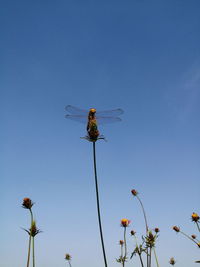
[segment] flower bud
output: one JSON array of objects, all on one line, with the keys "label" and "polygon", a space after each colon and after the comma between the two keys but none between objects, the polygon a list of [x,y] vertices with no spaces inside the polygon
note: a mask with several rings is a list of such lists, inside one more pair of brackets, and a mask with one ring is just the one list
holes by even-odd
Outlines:
[{"label": "flower bud", "polygon": [[156,233],[160,232],[160,229],[159,228],[155,228],[154,230]]},{"label": "flower bud", "polygon": [[172,226],[174,227],[172,229],[177,232],[180,232],[180,228],[176,226]]}]

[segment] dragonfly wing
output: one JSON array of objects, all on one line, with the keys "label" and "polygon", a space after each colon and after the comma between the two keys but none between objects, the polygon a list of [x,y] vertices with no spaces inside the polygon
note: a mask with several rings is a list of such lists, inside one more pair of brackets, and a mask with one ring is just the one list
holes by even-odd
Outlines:
[{"label": "dragonfly wing", "polygon": [[87,122],[87,117],[86,116],[76,115],[65,115],[65,118],[80,122],[85,124],[86,126]]},{"label": "dragonfly wing", "polygon": [[115,117],[110,117],[96,116],[97,121],[98,125],[100,125],[104,124],[117,122],[121,121],[121,118]]},{"label": "dragonfly wing", "polygon": [[80,109],[76,107],[69,105],[68,104],[65,108],[65,110],[69,112],[70,114],[75,115],[79,115],[86,116],[87,118],[88,112],[87,110]]},{"label": "dragonfly wing", "polygon": [[98,116],[104,116],[113,117],[111,116],[115,117],[120,115],[123,114],[123,110],[119,108],[119,109],[110,110],[102,111],[98,111],[96,112],[96,116],[100,115]]}]

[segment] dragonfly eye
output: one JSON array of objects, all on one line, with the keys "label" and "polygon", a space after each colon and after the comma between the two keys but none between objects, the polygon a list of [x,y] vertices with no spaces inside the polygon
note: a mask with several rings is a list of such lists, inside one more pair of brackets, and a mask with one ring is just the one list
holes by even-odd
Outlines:
[{"label": "dragonfly eye", "polygon": [[92,108],[91,107],[90,112],[95,113],[96,113],[96,109]]}]

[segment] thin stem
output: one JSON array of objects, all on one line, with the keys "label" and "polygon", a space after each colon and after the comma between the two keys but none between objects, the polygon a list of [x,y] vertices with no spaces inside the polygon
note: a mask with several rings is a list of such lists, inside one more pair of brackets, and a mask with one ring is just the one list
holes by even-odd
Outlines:
[{"label": "thin stem", "polygon": [[155,248],[153,248],[154,254],[156,261],[157,267],[159,267],[158,258],[157,257]]},{"label": "thin stem", "polygon": [[200,232],[200,227],[198,222],[196,222],[197,227],[199,232]]},{"label": "thin stem", "polygon": [[147,256],[147,267],[151,267],[149,265],[149,251],[148,246],[146,250]]},{"label": "thin stem", "polygon": [[134,235],[135,240],[136,244],[136,246],[138,249],[138,253],[140,261],[142,267],[144,267],[143,260],[142,259],[141,252],[139,250],[139,246],[138,245],[136,236]]},{"label": "thin stem", "polygon": [[100,234],[102,247],[104,260],[105,266],[106,267],[107,267],[107,263],[105,250],[104,246],[103,235],[101,223],[100,208],[99,200],[98,185],[97,173],[96,164],[96,157],[95,142],[93,142],[93,152],[94,168],[95,180],[96,194],[97,210],[98,214],[98,218]]},{"label": "thin stem", "polygon": [[139,254],[139,258],[141,263],[141,266],[144,267],[141,255],[141,253],[137,253]]},{"label": "thin stem", "polygon": [[[146,214],[144,207],[142,203],[142,202],[138,196],[137,194],[136,196],[141,206],[143,213],[145,222],[146,230],[146,237],[148,234],[148,226]],[[150,267],[149,258],[149,250],[147,247],[147,267]]]},{"label": "thin stem", "polygon": [[35,267],[35,257],[34,244],[34,237],[32,237],[32,251],[33,263],[33,267]]},{"label": "thin stem", "polygon": [[124,227],[124,239],[125,251],[125,255],[124,255],[126,258],[127,254],[127,250],[126,237],[126,227]]},{"label": "thin stem", "polygon": [[[30,258],[31,246],[31,235],[30,233],[29,238],[28,252],[27,263],[27,267],[29,267]],[[31,208],[29,209],[31,216],[31,225],[32,227],[33,215]]]},{"label": "thin stem", "polygon": [[146,213],[143,205],[142,202],[138,196],[137,194],[136,196],[137,198],[140,203],[140,205],[141,205],[144,217],[146,229],[146,235],[148,232],[148,225],[146,215]]},{"label": "thin stem", "polygon": [[150,246],[149,255],[149,267],[151,267],[151,258],[152,252],[152,248]]},{"label": "thin stem", "polygon": [[[123,259],[123,243],[121,246],[121,259]],[[123,261],[122,264],[123,266]]]},{"label": "thin stem", "polygon": [[31,235],[29,235],[29,239],[28,252],[27,263],[27,267],[29,267],[30,257],[31,243]]},{"label": "thin stem", "polygon": [[31,220],[31,224],[32,226],[33,218],[33,214],[31,209],[30,208]]},{"label": "thin stem", "polygon": [[124,227],[124,255],[122,263],[123,263],[123,267],[125,266],[125,263],[127,254],[127,250],[126,237],[126,227]]},{"label": "thin stem", "polygon": [[71,263],[72,262],[68,261],[70,267],[72,267]]}]

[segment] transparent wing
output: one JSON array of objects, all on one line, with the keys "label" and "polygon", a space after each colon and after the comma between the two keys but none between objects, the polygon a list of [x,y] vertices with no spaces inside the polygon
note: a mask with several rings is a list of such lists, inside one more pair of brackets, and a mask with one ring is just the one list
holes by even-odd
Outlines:
[{"label": "transparent wing", "polygon": [[123,110],[119,108],[119,109],[110,110],[102,111],[98,111],[96,112],[96,116],[99,116],[97,115],[105,117],[106,116],[111,117],[115,117],[120,115],[123,114]]},{"label": "transparent wing", "polygon": [[69,113],[73,115],[77,115],[86,116],[87,118],[89,111],[82,109],[80,109],[76,107],[69,105],[68,104],[65,108],[65,110],[69,112]]},{"label": "transparent wing", "polygon": [[[123,110],[119,108],[120,109],[108,110],[102,111],[98,111],[96,112],[96,116],[100,116],[107,117],[105,116],[111,117],[115,117],[120,115],[123,114]],[[89,110],[86,110],[75,107],[71,105],[67,105],[65,108],[65,110],[69,112],[70,114],[75,115],[81,115],[88,116]]]},{"label": "transparent wing", "polygon": [[[111,123],[117,122],[121,121],[121,118],[115,117],[109,117],[97,116],[96,118],[98,126],[99,125]],[[65,115],[65,118],[79,122],[80,122],[86,125],[88,121],[88,118],[86,116],[76,115]]]},{"label": "transparent wing", "polygon": [[65,118],[76,121],[83,123],[86,125],[88,120],[87,117],[88,116],[74,115],[65,115]]},{"label": "transparent wing", "polygon": [[96,116],[97,121],[98,125],[100,125],[104,124],[117,122],[121,121],[121,118],[115,117],[110,117]]}]

